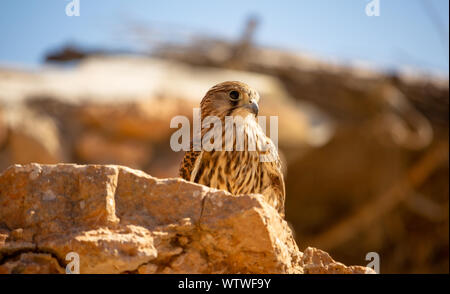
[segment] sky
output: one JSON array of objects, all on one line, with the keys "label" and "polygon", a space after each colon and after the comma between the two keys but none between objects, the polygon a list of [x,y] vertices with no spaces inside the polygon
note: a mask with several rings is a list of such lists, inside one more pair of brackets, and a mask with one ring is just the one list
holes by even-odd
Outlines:
[{"label": "sky", "polygon": [[[158,38],[172,41],[183,36],[184,32],[204,34],[230,40],[237,40],[249,15],[256,15],[261,22],[255,34],[255,42],[260,45],[304,52],[325,59],[338,60],[343,62],[362,61],[387,69],[410,67],[424,71],[449,75],[448,43],[449,21],[449,0],[291,0],[272,1],[266,0],[229,0],[225,1],[197,0],[184,1],[180,0],[41,0],[0,0],[0,65],[35,66],[42,64],[45,53],[66,44],[76,44],[93,48],[124,49],[135,49],[137,41],[130,37],[130,27],[135,24],[158,28],[160,34]],[[80,16],[66,16],[66,6],[73,1],[80,1]],[[374,1],[379,3],[379,16],[366,16],[366,6]]]}]

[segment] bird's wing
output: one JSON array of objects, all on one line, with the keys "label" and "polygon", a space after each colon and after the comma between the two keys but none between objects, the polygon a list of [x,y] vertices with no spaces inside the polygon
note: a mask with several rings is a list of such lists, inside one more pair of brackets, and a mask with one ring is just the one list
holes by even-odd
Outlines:
[{"label": "bird's wing", "polygon": [[284,217],[285,209],[284,204],[285,206],[285,194],[286,196],[284,177],[282,172],[281,161],[279,157],[278,155],[278,157],[275,163],[276,163],[276,172],[273,176],[272,179],[272,183],[274,187],[274,189],[279,198],[279,202],[278,200],[279,205],[278,210],[280,214]]},{"label": "bird's wing", "polygon": [[267,192],[269,197],[267,198],[278,211],[282,217],[284,217],[285,207],[284,208],[285,198],[285,185],[284,178],[282,170],[282,163],[276,148],[270,140],[270,145],[269,152],[271,160],[264,162],[267,168],[271,182],[270,188]]},{"label": "bird's wing", "polygon": [[[188,150],[190,151],[186,151],[183,159],[182,162],[179,172],[180,177],[188,181],[192,181],[195,179],[195,175],[198,169],[199,164],[201,159],[201,155],[202,151],[198,151]],[[194,179],[192,179],[192,176],[194,176]]]}]

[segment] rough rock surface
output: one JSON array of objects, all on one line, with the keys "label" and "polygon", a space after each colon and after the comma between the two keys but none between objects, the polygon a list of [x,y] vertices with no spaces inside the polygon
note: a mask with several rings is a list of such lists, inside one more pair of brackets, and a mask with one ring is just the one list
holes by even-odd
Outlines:
[{"label": "rough rock surface", "polygon": [[308,248],[303,252],[299,251],[289,227],[273,208],[264,202],[260,195],[244,195],[235,197],[225,192],[190,183],[180,179],[158,179],[137,170],[115,165],[79,165],[67,164],[49,165],[30,164],[10,166],[0,177],[0,273],[63,273],[67,264],[66,255],[73,251],[80,255],[80,273],[364,273],[372,270],[359,266],[348,267],[333,260],[326,252],[313,248]]}]

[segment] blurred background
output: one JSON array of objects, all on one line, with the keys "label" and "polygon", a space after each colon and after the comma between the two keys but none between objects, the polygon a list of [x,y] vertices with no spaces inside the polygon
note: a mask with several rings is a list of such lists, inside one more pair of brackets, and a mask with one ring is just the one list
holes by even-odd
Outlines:
[{"label": "blurred background", "polygon": [[127,165],[158,177],[176,177],[183,153],[170,150],[169,139],[174,130],[169,128],[169,122],[176,115],[192,116],[192,110],[212,85],[227,80],[241,80],[260,91],[262,115],[279,115],[279,145],[285,167],[287,191],[286,214],[301,250],[311,245],[327,251],[336,259],[346,264],[367,264],[365,257],[368,252],[380,253],[381,273],[449,273],[449,81],[449,4],[448,0],[240,1],[213,1],[22,0],[2,0],[0,6],[0,172],[12,164],[33,162],[44,163],[71,162]]}]

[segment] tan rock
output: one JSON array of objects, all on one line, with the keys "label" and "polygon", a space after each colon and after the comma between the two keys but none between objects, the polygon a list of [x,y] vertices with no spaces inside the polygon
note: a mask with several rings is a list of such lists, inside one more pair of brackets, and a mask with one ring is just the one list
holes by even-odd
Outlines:
[{"label": "tan rock", "polygon": [[79,112],[79,119],[85,126],[97,129],[107,134],[119,137],[125,137],[149,141],[160,141],[169,137],[173,131],[170,127],[170,122],[172,118],[178,115],[192,116],[192,109],[195,105],[186,100],[175,99],[171,99],[161,98],[156,101],[154,99],[131,101],[119,103],[96,104],[88,103],[80,107]]},{"label": "tan rock", "polygon": [[7,135],[7,128],[6,123],[3,112],[2,108],[0,106],[0,148],[2,147],[4,142],[5,142]]},{"label": "tan rock", "polygon": [[24,108],[19,108],[11,111],[8,116],[9,137],[8,142],[8,148],[10,156],[10,164],[17,163],[22,164],[34,162],[41,163],[55,163],[63,161],[63,153],[59,136],[59,132],[53,119],[44,115],[37,114]]},{"label": "tan rock", "polygon": [[323,142],[329,136],[326,125],[317,132],[318,120],[316,116],[313,125],[308,118],[309,114],[302,105],[298,105],[288,93],[287,89],[278,78],[266,74],[210,67],[192,66],[182,63],[159,58],[116,55],[118,56],[91,56],[85,59],[70,71],[64,70],[43,68],[34,73],[6,70],[4,75],[0,74],[0,102],[4,99],[22,101],[42,94],[64,102],[80,103],[79,119],[85,124],[113,134],[152,141],[159,141],[168,137],[173,131],[169,126],[170,120],[177,115],[192,116],[192,107],[197,107],[208,89],[215,84],[228,80],[239,80],[247,83],[259,91],[261,98],[261,115],[279,116],[279,137],[280,145],[293,151],[310,144],[315,146],[317,139],[311,137],[319,136]]},{"label": "tan rock", "polygon": [[[48,165],[13,165],[0,175],[0,222],[6,227],[0,231],[0,271],[9,273],[16,272],[39,273],[62,272],[56,261],[67,263],[65,256],[72,251],[80,256],[80,273],[362,273],[366,269],[362,267],[347,267],[331,259],[327,253],[310,247],[303,253],[299,251],[288,225],[270,205],[266,204],[260,195],[244,195],[236,197],[226,192],[213,189],[179,179],[157,179],[137,170],[111,165],[90,165],[84,166],[68,164]],[[39,254],[35,252],[51,252],[51,255]]]},{"label": "tan rock", "polygon": [[119,164],[142,169],[149,161],[151,157],[151,151],[150,147],[143,143],[138,141],[126,140],[113,140],[94,132],[89,132],[82,135],[76,142],[76,154],[82,161],[97,164]]},{"label": "tan rock", "polygon": [[361,266],[346,266],[339,262],[334,261],[329,254],[319,249],[308,247],[303,253],[301,263],[305,274],[370,274],[375,274],[375,271],[373,269]]},{"label": "tan rock", "polygon": [[56,258],[52,257],[52,254],[34,253],[21,253],[17,258],[9,259],[7,261],[0,265],[0,274],[24,274],[45,273],[56,274],[65,272],[63,268],[59,264]]}]

